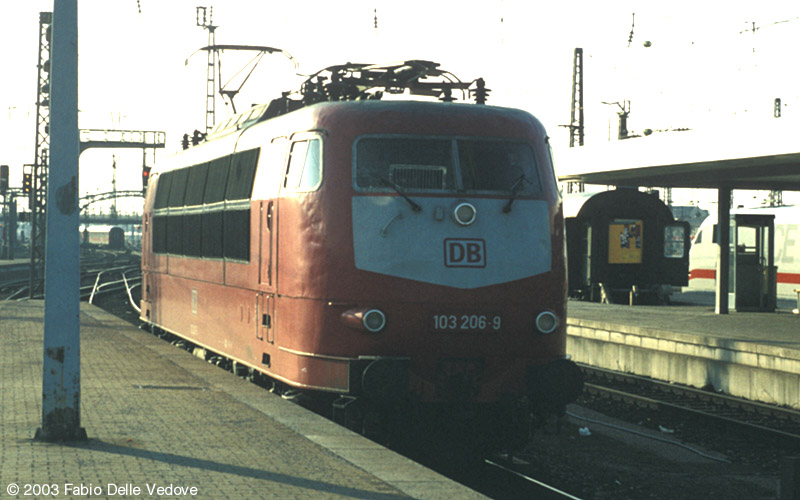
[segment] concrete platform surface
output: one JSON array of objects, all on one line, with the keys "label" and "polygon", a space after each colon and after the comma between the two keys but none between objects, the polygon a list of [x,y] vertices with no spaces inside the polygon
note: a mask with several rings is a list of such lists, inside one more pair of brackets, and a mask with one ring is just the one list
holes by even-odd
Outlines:
[{"label": "concrete platform surface", "polygon": [[87,442],[47,443],[32,440],[41,422],[43,301],[0,302],[0,498],[129,498],[278,499],[295,498],[402,499],[486,498],[432,471],[185,352],[88,304],[81,304],[81,420],[89,438]]},{"label": "concrete platform surface", "polygon": [[578,362],[599,367],[697,387],[709,388],[742,398],[800,409],[800,317],[783,308],[774,313],[732,312],[726,315],[716,315],[713,307],[701,305],[642,306],[615,305],[570,301],[568,305],[567,334],[567,352]]},{"label": "concrete platform surface", "polygon": [[568,323],[577,324],[583,321],[591,321],[599,323],[623,324],[635,329],[652,331],[654,335],[664,335],[668,332],[691,335],[728,342],[748,342],[767,345],[782,346],[800,349],[800,316],[792,314],[789,309],[779,309],[771,313],[753,312],[731,312],[725,315],[714,314],[714,306],[686,304],[661,306],[606,304],[570,300],[568,304]]}]

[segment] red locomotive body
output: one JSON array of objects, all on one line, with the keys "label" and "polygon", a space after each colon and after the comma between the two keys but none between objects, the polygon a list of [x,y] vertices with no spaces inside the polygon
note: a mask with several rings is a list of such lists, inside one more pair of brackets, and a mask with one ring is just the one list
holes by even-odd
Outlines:
[{"label": "red locomotive body", "polygon": [[400,101],[346,101],[314,104],[275,118],[259,120],[259,108],[230,122],[233,126],[210,135],[207,141],[180,154],[153,170],[144,211],[142,320],[270,376],[293,388],[327,392],[351,400],[487,404],[525,401],[532,410],[559,408],[576,396],[580,386],[578,370],[565,356],[566,280],[562,207],[545,130],[533,116],[520,110],[466,104]]}]

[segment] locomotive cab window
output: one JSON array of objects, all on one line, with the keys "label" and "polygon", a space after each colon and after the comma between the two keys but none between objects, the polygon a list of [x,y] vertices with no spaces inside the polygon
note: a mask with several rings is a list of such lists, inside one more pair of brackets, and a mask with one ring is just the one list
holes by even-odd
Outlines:
[{"label": "locomotive cab window", "polygon": [[666,225],[664,229],[664,257],[669,258],[683,258],[685,251],[685,231],[683,225]]},{"label": "locomotive cab window", "polygon": [[391,190],[393,185],[403,189],[418,191],[435,190],[433,191],[453,190],[455,185],[452,144],[450,140],[438,139],[394,137],[382,137],[378,138],[362,138],[356,142],[356,187],[368,190]]},{"label": "locomotive cab window", "polygon": [[541,192],[541,182],[533,150],[527,143],[513,141],[466,138],[427,138],[387,136],[383,137],[363,137],[356,141],[355,149],[355,187],[362,191],[388,191],[400,189],[413,192],[435,191],[481,193],[512,193],[516,195],[529,195]]},{"label": "locomotive cab window", "polygon": [[534,194],[540,192],[541,188],[532,149],[524,143],[478,140],[458,140],[458,156],[463,183],[465,191],[513,191],[517,194]]},{"label": "locomotive cab window", "polygon": [[283,188],[295,191],[307,192],[315,190],[321,184],[322,170],[322,148],[321,140],[317,138],[307,140],[303,140],[292,143],[289,155],[288,163],[283,183]]}]

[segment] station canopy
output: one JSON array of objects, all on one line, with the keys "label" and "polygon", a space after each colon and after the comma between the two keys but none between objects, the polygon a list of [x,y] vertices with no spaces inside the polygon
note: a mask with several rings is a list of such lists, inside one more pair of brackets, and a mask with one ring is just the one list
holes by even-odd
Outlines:
[{"label": "station canopy", "polygon": [[655,133],[649,136],[587,145],[559,151],[556,157],[556,170],[560,182],[579,182],[604,185],[691,188],[716,188],[800,191],[800,129],[795,122],[779,119],[774,120],[758,127],[734,128],[714,132],[694,131]]}]

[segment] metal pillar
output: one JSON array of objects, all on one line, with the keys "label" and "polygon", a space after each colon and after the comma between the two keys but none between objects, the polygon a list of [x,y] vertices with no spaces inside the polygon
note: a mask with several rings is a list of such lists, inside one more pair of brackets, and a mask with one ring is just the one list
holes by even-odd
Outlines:
[{"label": "metal pillar", "polygon": [[80,427],[79,272],[78,161],[80,150],[78,123],[78,49],[77,0],[60,0],[54,3],[53,21],[51,113],[50,141],[52,165],[48,173],[48,196],[45,280],[45,302],[43,364],[42,422],[35,439],[47,441],[70,441],[87,439],[85,430]]},{"label": "metal pillar", "polygon": [[718,191],[718,242],[719,252],[718,266],[716,272],[716,286],[715,309],[715,314],[729,314],[729,291],[730,287],[729,279],[730,257],[730,217],[731,199],[732,189],[720,187]]}]

